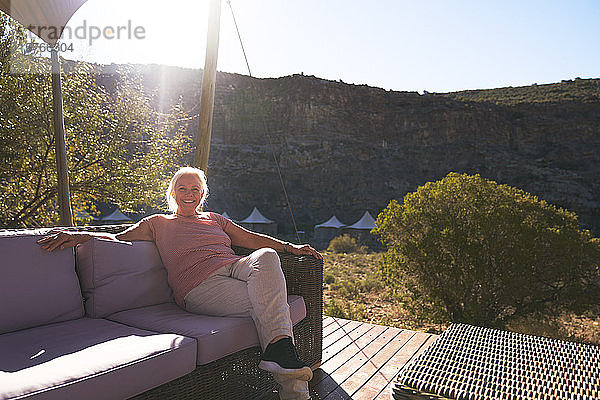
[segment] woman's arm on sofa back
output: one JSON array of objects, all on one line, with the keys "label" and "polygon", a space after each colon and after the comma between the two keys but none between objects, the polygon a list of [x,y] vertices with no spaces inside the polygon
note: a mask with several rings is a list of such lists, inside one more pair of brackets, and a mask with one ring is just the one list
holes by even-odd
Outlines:
[{"label": "woman's arm on sofa back", "polygon": [[100,232],[74,231],[61,231],[44,237],[36,242],[43,248],[49,251],[53,251],[57,249],[66,249],[88,241],[93,237],[102,238],[111,240],[134,241],[153,241],[152,233],[148,223],[144,221],[140,221],[122,232],[115,234]]}]

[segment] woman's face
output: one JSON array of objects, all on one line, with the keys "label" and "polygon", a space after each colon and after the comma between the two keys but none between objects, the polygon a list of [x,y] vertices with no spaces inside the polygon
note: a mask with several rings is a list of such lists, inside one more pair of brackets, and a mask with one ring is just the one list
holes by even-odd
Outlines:
[{"label": "woman's face", "polygon": [[203,188],[200,179],[195,174],[183,174],[178,179],[174,188],[174,197],[177,204],[177,214],[185,216],[196,215],[196,209],[202,200],[203,194]]}]

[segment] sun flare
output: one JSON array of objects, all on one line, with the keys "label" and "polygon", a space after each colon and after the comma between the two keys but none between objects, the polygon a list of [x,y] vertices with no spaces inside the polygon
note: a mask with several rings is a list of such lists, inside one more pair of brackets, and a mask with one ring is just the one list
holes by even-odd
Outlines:
[{"label": "sun flare", "polygon": [[62,55],[67,58],[78,59],[106,64],[115,63],[163,64],[197,68],[202,67],[205,50],[208,9],[208,1],[177,0],[167,3],[150,0],[89,0],[77,12],[69,22],[63,34],[62,42],[73,42],[73,51]]}]

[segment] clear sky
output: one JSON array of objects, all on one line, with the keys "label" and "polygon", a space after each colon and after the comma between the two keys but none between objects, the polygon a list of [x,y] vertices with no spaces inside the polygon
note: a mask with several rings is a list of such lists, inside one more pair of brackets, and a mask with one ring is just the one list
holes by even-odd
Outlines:
[{"label": "clear sky", "polygon": [[[231,0],[244,43],[253,75],[259,77],[279,77],[296,73],[401,91],[438,92],[559,82],[564,79],[600,77],[600,0],[480,0],[476,1],[456,0]],[[144,39],[97,39],[90,46],[87,40],[75,41],[75,53],[62,53],[67,58],[79,58],[102,63],[151,63],[203,68],[204,62],[209,0],[88,0],[70,21],[72,29],[83,25],[104,27],[130,24],[144,28]],[[222,1],[218,70],[247,74],[246,66],[226,0]]]}]

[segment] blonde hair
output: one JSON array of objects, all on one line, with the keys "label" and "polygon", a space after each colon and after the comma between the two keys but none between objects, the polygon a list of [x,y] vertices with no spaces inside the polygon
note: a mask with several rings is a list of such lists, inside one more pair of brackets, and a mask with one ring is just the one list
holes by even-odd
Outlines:
[{"label": "blonde hair", "polygon": [[178,206],[175,200],[175,189],[177,182],[182,175],[193,175],[197,176],[201,184],[203,192],[201,201],[196,209],[197,213],[198,212],[202,211],[203,207],[205,201],[208,196],[208,187],[206,181],[206,177],[204,171],[197,168],[186,166],[187,167],[182,167],[175,173],[170,182],[168,188],[166,192],[166,198],[169,210],[176,214]]}]

